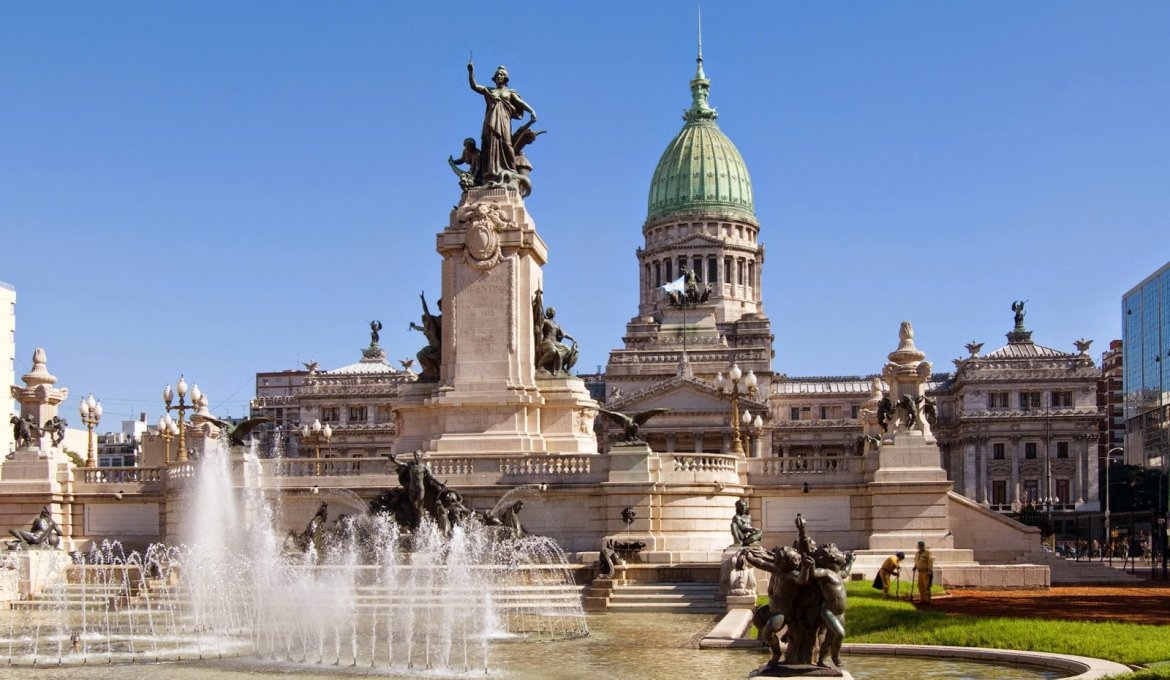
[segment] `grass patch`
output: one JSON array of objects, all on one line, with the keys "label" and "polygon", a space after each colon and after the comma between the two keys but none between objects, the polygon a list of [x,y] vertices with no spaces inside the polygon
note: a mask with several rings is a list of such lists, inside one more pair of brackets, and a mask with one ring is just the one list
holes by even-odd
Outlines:
[{"label": "grass patch", "polygon": [[[847,642],[944,645],[1042,651],[1095,657],[1126,664],[1147,664],[1170,659],[1170,629],[1160,626],[1105,622],[1085,622],[999,617],[978,617],[946,614],[941,612],[917,609],[906,601],[888,600],[865,582],[849,582],[849,602],[846,621]],[[1150,678],[1170,677],[1166,675],[1151,675]]]},{"label": "grass patch", "polygon": [[[849,597],[846,621],[847,642],[941,645],[1049,652],[1094,657],[1129,665],[1167,662],[1125,678],[1129,680],[1170,680],[1170,627],[1109,622],[1086,622],[1002,617],[975,617],[918,609],[906,600],[887,599],[867,582],[848,582]],[[757,630],[752,625],[747,636],[754,638]],[[758,604],[767,603],[767,596],[758,598]],[[936,586],[931,592],[942,593],[942,589]]]}]

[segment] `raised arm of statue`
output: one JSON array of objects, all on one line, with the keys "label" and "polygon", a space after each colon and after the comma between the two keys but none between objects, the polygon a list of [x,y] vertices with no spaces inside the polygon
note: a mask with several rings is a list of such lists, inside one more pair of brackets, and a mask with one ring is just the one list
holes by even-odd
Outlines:
[{"label": "raised arm of statue", "polygon": [[474,91],[480,94],[487,94],[487,88],[476,83],[474,77],[474,69],[473,64],[470,60],[467,65],[469,87]]}]

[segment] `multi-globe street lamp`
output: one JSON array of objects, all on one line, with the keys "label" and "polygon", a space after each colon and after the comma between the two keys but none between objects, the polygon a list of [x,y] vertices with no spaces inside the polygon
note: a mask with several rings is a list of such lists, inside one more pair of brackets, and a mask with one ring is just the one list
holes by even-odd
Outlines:
[{"label": "multi-globe street lamp", "polygon": [[189,460],[186,442],[186,424],[184,418],[187,411],[193,409],[206,408],[207,401],[206,395],[201,392],[197,384],[193,386],[190,392],[191,403],[186,402],[188,387],[182,374],[175,386],[178,396],[178,403],[173,405],[174,393],[169,383],[163,390],[163,398],[167,414],[171,411],[177,411],[178,415],[176,434],[178,440],[176,458],[176,463],[185,463]]},{"label": "multi-globe street lamp", "polygon": [[79,411],[82,422],[86,425],[88,431],[87,440],[87,450],[86,467],[91,468],[96,467],[94,440],[94,429],[99,424],[103,411],[100,401],[96,400],[90,393],[86,398],[81,400]]},{"label": "multi-globe street lamp", "polygon": [[158,432],[164,443],[164,465],[169,465],[170,461],[170,442],[178,433],[178,428],[175,422],[169,413],[159,419],[157,426]]},{"label": "multi-globe street lamp", "polygon": [[[728,394],[730,398],[731,412],[732,437],[734,444],[733,453],[744,456],[744,450],[741,438],[739,402],[741,395],[751,396],[755,394],[758,380],[753,371],[749,370],[747,375],[743,376],[742,371],[737,364],[733,364],[729,371],[726,379],[721,372],[716,374],[715,385],[720,394]],[[750,414],[745,411],[744,425],[750,424]],[[741,377],[744,389],[740,388]]]},{"label": "multi-globe street lamp", "polygon": [[319,419],[315,419],[311,425],[304,425],[302,429],[302,439],[305,443],[309,443],[311,439],[315,447],[315,474],[320,475],[321,444],[323,442],[327,445],[332,436],[332,429],[329,424],[322,425]]}]

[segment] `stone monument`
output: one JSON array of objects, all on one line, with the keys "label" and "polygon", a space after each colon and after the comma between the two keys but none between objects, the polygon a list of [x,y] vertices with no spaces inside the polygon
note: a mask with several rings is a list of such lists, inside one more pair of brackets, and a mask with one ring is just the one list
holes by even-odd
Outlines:
[{"label": "stone monument", "polygon": [[[441,344],[437,353],[428,345],[428,355],[438,358],[438,374],[425,371],[420,381],[407,388],[395,418],[399,428],[394,453],[422,450],[432,455],[484,455],[590,454],[598,452],[592,425],[598,409],[581,380],[568,374],[575,348],[558,342],[572,338],[557,327],[549,332],[552,317],[543,306],[542,267],[548,262],[548,250],[522,200],[530,190],[530,164],[520,150],[536,137],[530,128],[536,113],[508,87],[509,73],[502,66],[495,71],[492,88],[476,84],[472,64],[467,64],[471,89],[484,97],[486,105],[480,148],[467,144],[460,162],[471,170],[459,173],[462,196],[450,214],[448,225],[437,237],[436,248],[442,259],[442,314],[435,317],[440,332],[426,334],[431,343],[436,335]],[[558,360],[542,367],[538,362],[549,355],[550,343],[566,349],[554,351]],[[532,119],[513,133],[510,122],[528,112]]]},{"label": "stone monument", "polygon": [[[68,396],[68,389],[56,386],[57,378],[48,371],[46,350],[38,347],[34,351],[31,370],[20,378],[25,384],[11,386],[11,396],[20,403],[20,422],[11,424],[27,431],[27,436],[18,437],[17,447],[11,457],[0,464],[0,491],[5,497],[4,512],[0,514],[0,524],[9,527],[28,526],[28,516],[48,513],[46,520],[56,527],[57,534],[69,535],[70,493],[74,473],[59,447],[61,438],[44,426],[60,422],[58,407]],[[66,538],[66,547],[72,549],[72,542]]]},{"label": "stone monument", "polygon": [[873,550],[908,550],[919,540],[925,540],[934,548],[953,549],[953,539],[948,530],[947,494],[951,486],[941,465],[940,453],[923,406],[929,404],[926,394],[926,383],[930,376],[932,365],[915,345],[913,327],[909,321],[902,321],[899,331],[899,345],[889,356],[882,373],[889,390],[876,410],[880,429],[880,443],[877,447],[877,467],[869,484],[872,528],[868,547]]}]

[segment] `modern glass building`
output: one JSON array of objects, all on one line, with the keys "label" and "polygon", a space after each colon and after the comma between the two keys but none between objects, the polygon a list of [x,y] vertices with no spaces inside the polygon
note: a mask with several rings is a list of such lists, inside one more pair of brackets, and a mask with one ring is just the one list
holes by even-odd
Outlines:
[{"label": "modern glass building", "polygon": [[1167,391],[1170,387],[1170,263],[1167,263],[1125,294],[1122,301],[1124,376],[1127,462],[1160,468],[1168,464],[1165,456],[1170,450],[1170,434],[1166,428],[1170,421],[1170,395]]}]

